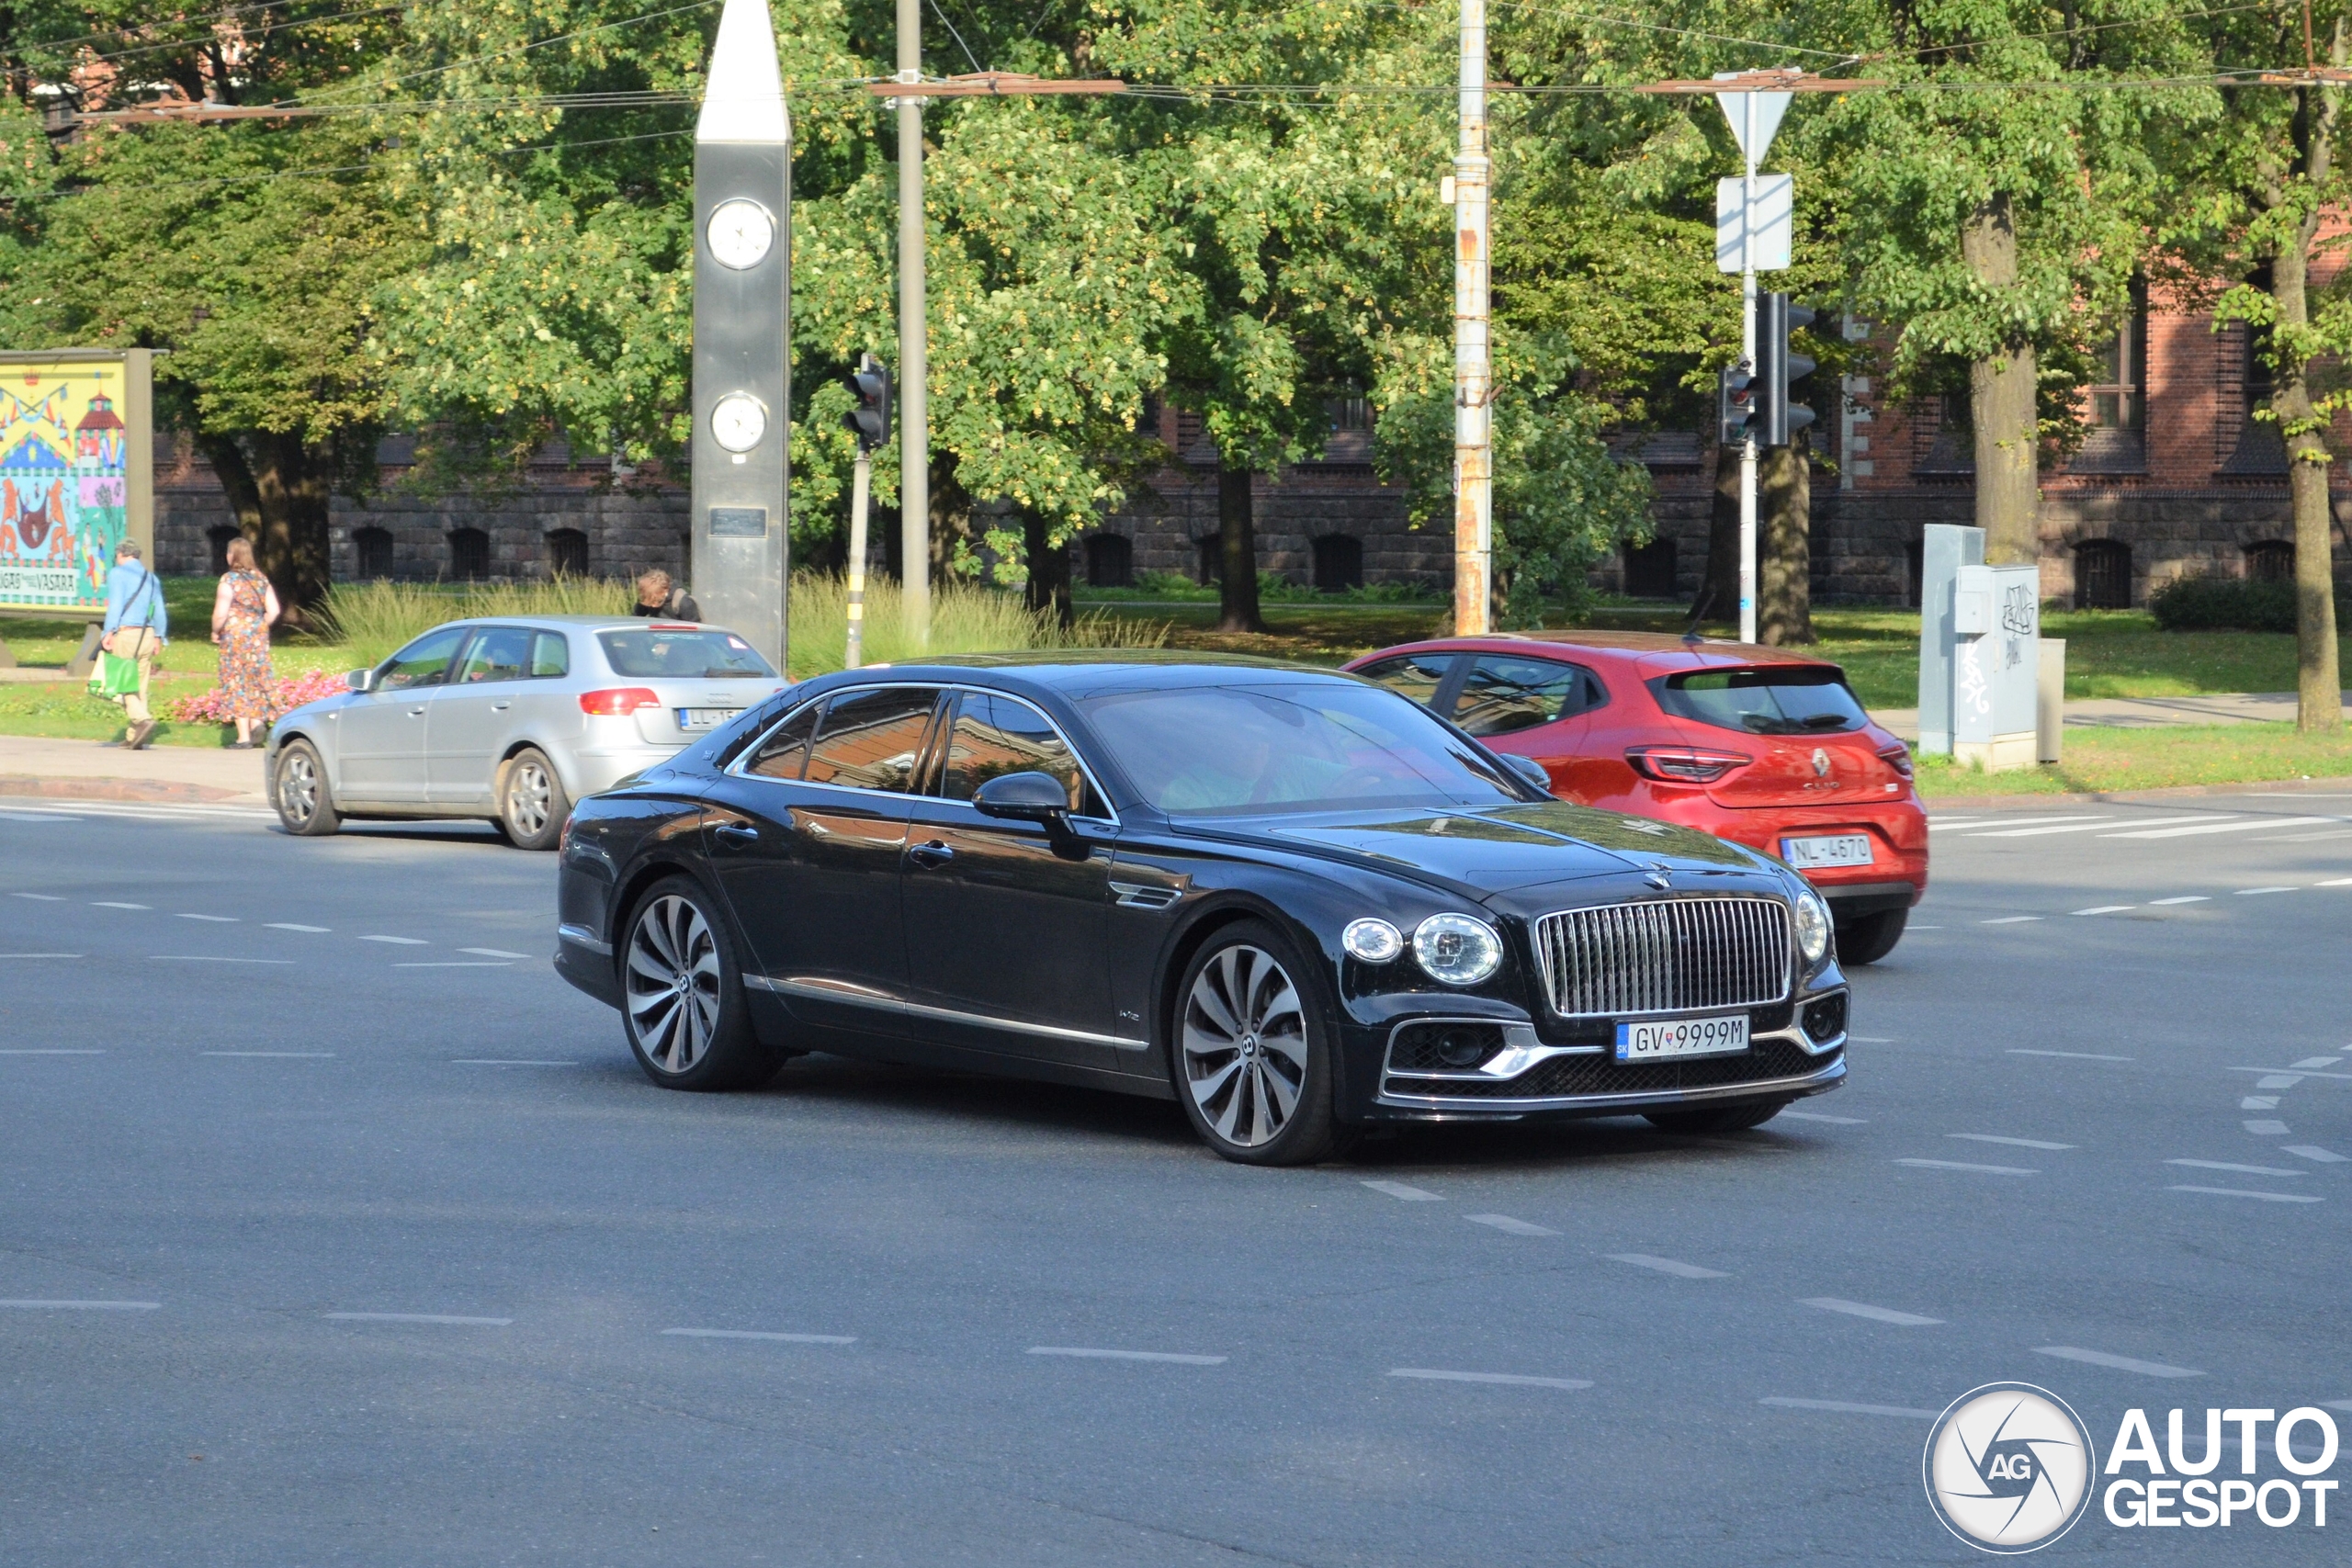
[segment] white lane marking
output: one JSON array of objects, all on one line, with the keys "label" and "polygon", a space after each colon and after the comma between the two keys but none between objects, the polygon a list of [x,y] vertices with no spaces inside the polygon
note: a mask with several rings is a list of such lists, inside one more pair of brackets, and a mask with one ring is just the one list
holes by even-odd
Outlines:
[{"label": "white lane marking", "polygon": [[1837,1401],[1770,1396],[1759,1400],[1759,1404],[1774,1407],[1934,1420],[1940,1413],[1933,1410]]},{"label": "white lane marking", "polygon": [[9,953],[0,954],[0,959],[32,959],[40,960],[62,959],[76,959],[84,956],[83,954],[67,953]]},{"label": "white lane marking", "polygon": [[0,1055],[12,1056],[93,1056],[107,1053],[102,1049],[73,1048],[11,1048],[0,1050]]},{"label": "white lane marking", "polygon": [[401,945],[430,945],[429,942],[423,939],[415,939],[391,935],[373,934],[361,935],[357,940],[374,942]]},{"label": "white lane marking", "polygon": [[17,898],[33,901],[54,902],[66,901],[62,897],[25,892],[15,892],[10,896]]},{"label": "white lane marking", "polygon": [[549,1066],[570,1066],[579,1065],[577,1061],[567,1059],[451,1059],[451,1065]]},{"label": "white lane marking", "polygon": [[2242,1123],[2247,1132],[2257,1135],[2277,1136],[2288,1134],[2290,1129],[2284,1122],[2274,1120],[2247,1120]]},{"label": "white lane marking", "polygon": [[1898,1325],[1921,1326],[1939,1325],[1943,1320],[1901,1312],[1887,1308],[1835,1298],[1801,1298],[1799,1303],[1823,1310]]},{"label": "white lane marking", "polygon": [[2170,1185],[2166,1190],[2211,1195],[2241,1197],[2279,1202],[2316,1203],[2324,1201],[2319,1195],[2278,1193],[2190,1185]]},{"label": "white lane marking", "polygon": [[150,906],[136,903],[118,901],[94,901],[92,907],[105,908],[126,910],[145,911],[151,909]]},{"label": "white lane marking", "polygon": [[2292,1064],[2293,1068],[2305,1070],[2323,1069],[2341,1065],[2342,1058],[2337,1056],[2314,1056],[2301,1059]]},{"label": "white lane marking", "polygon": [[1364,1179],[1360,1184],[1400,1201],[1443,1201],[1440,1195],[1401,1182],[1375,1179]]},{"label": "white lane marking", "polygon": [[1947,1136],[1953,1139],[2023,1147],[2050,1151],[2064,1151],[2075,1149],[2078,1146],[2061,1143],[2000,1135],[1963,1134],[1951,1134]]},{"label": "white lane marking", "polygon": [[2120,1055],[2026,1048],[2009,1048],[2006,1054],[2045,1057],[2124,1063],[2132,1062],[2134,1058]]},{"label": "white lane marking", "polygon": [[[2352,886],[2352,877],[2331,879],[2319,882],[2315,886],[2323,887]],[[40,897],[32,895],[17,895],[20,897]]]},{"label": "white lane marking", "polygon": [[2172,1166],[2272,1177],[2299,1177],[2306,1173],[2300,1170],[2189,1158],[2172,1158],[2164,1162]]},{"label": "white lane marking", "polygon": [[1864,1124],[1868,1119],[1854,1118],[1810,1111],[1786,1111],[1781,1113],[1782,1119],[1802,1120],[1838,1125],[1854,1125]]},{"label": "white lane marking", "polygon": [[2072,1346],[2037,1347],[2034,1353],[2074,1361],[2163,1378],[2187,1378],[2205,1375],[2200,1371],[2130,1358]]},{"label": "white lane marking", "polygon": [[211,923],[240,923],[236,918],[196,913],[180,912],[175,914],[175,918]]},{"label": "white lane marking", "polygon": [[1609,1259],[1686,1279],[1715,1279],[1731,1277],[1724,1272],[1673,1259],[1650,1255],[1635,1254],[1605,1255]]},{"label": "white lane marking", "polygon": [[274,965],[292,965],[296,961],[280,959],[209,955],[150,954],[150,961],[235,964]]},{"label": "white lane marking", "polygon": [[2002,925],[2040,921],[2043,917],[2029,916],[2011,916],[1983,920],[1978,923],[1988,925]]},{"label": "white lane marking", "polygon": [[1395,1368],[1386,1374],[1395,1378],[1500,1385],[1546,1387],[1568,1390],[1589,1389],[1595,1385],[1589,1380],[1500,1373],[1464,1371],[1413,1368]]},{"label": "white lane marking", "polygon": [[159,1310],[161,1303],[151,1302],[119,1300],[81,1300],[0,1299],[0,1309],[34,1310],[147,1311]]},{"label": "white lane marking", "polygon": [[468,947],[458,950],[465,953],[490,958],[511,960],[521,960],[530,955],[507,951],[483,947]]},{"label": "white lane marking", "polygon": [[2279,1097],[2274,1096],[2248,1096],[2242,1098],[2240,1106],[2241,1110],[2256,1111],[2275,1111],[2279,1103]]},{"label": "white lane marking", "polygon": [[1867,1043],[1896,1043],[1894,1037],[1872,1037],[1855,1035],[1849,1035],[1849,1038],[1854,1042]]},{"label": "white lane marking", "polygon": [[330,932],[332,928],[288,922],[269,922],[266,929],[320,934]]},{"label": "white lane marking", "polygon": [[2266,829],[2312,826],[2341,822],[2343,818],[2320,817],[2288,818],[2264,818],[2211,823],[2202,826],[2155,829],[2105,834],[2104,838],[2116,839],[2166,840],[2188,836],[2217,834]]},{"label": "white lane marking", "polygon": [[[2041,836],[2096,830],[2113,822],[2117,818],[2103,818],[2065,825],[1982,832],[1973,836],[1978,839]],[[2155,818],[2138,823],[2142,827],[2154,827],[2182,823],[2215,820],[2212,817],[2199,815]]]},{"label": "white lane marking", "polygon": [[405,962],[393,964],[391,967],[405,969],[511,967],[513,963],[501,961],[442,961],[438,962]]},{"label": "white lane marking", "polygon": [[806,1344],[849,1345],[857,1343],[856,1337],[798,1333],[689,1327],[672,1327],[661,1331],[664,1337],[762,1341]]},{"label": "white lane marking", "polygon": [[322,1314],[326,1320],[401,1323],[454,1325],[506,1326],[514,1322],[513,1318],[447,1314],[358,1312],[334,1312]]},{"label": "white lane marking", "polygon": [[2151,901],[2151,907],[2167,907],[2189,904],[2197,902],[2211,901],[2210,896],[2179,896]]},{"label": "white lane marking", "polygon": [[2336,840],[2352,836],[2352,829],[2342,829],[2313,833],[2296,833],[2258,838],[2249,841],[2257,842],[2308,842]]},{"label": "white lane marking", "polygon": [[1921,1158],[1898,1158],[1894,1163],[1907,1167],[2023,1177],[2040,1174],[2036,1169]]},{"label": "white lane marking", "polygon": [[[1929,824],[1931,831],[1942,828],[2010,829],[2051,823],[2072,822],[2086,820],[2076,815],[2038,817],[2006,819],[1998,818],[1971,819]],[[2109,817],[2103,820],[2113,820]]]},{"label": "white lane marking", "polygon": [[1931,925],[1911,924],[1907,926],[1907,931],[1914,933],[1921,931],[1939,931],[1946,929],[1940,925]]},{"label": "white lane marking", "polygon": [[2259,1089],[2281,1089],[2294,1087],[2301,1079],[2294,1074],[2275,1073],[2257,1079],[2256,1087]]},{"label": "white lane marking", "polygon": [[1027,1348],[1028,1355],[1083,1359],[1127,1360],[1203,1366],[1222,1365],[1229,1359],[1225,1356],[1083,1348],[1037,1346]]},{"label": "white lane marking", "polygon": [[324,1052],[267,1051],[237,1051],[215,1050],[199,1052],[201,1056],[235,1058],[300,1059],[333,1059],[336,1054]]},{"label": "white lane marking", "polygon": [[1511,1217],[1498,1214],[1474,1214],[1464,1216],[1468,1221],[1514,1235],[1532,1236],[1553,1236],[1561,1234],[1556,1231]]},{"label": "white lane marking", "polygon": [[2352,1410],[2352,1399],[2346,1400],[2324,1401],[2319,1402],[2330,1408],[2341,1410]]},{"label": "white lane marking", "polygon": [[9,808],[0,810],[0,818],[17,820],[39,822],[60,821],[71,822],[84,820],[83,817],[74,813]]},{"label": "white lane marking", "polygon": [[2290,1087],[2303,1076],[2339,1080],[2352,1080],[2352,1073],[2335,1072],[2306,1069],[2282,1069],[2275,1067],[2238,1066],[2228,1070],[2270,1075],[2257,1081],[2256,1087],[2264,1089]]},{"label": "white lane marking", "polygon": [[1931,831],[1982,823],[1987,820],[1983,818],[1942,818],[1929,821],[1928,826]]},{"label": "white lane marking", "polygon": [[2346,1163],[2346,1156],[2315,1145],[2282,1145],[2282,1151],[2316,1163]]},{"label": "white lane marking", "polygon": [[2075,917],[2098,916],[2130,910],[2136,907],[2130,905],[2108,905],[2079,909],[2070,912]]},{"label": "white lane marking", "polygon": [[2283,893],[2299,889],[2292,886],[2267,886],[2244,889],[2233,890],[2233,896],[2245,897]]}]

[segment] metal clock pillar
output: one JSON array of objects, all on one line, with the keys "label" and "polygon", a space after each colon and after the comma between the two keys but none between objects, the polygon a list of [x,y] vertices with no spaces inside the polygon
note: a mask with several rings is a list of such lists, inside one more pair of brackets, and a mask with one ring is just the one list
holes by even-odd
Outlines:
[{"label": "metal clock pillar", "polygon": [[739,632],[781,671],[786,665],[788,531],[790,129],[766,0],[725,0],[695,134],[691,480],[691,587],[705,619]]}]

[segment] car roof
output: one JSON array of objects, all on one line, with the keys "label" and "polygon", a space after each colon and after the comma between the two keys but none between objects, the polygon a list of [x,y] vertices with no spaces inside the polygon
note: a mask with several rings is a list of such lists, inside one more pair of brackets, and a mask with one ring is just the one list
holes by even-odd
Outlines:
[{"label": "car roof", "polygon": [[823,677],[829,685],[847,678],[877,673],[887,680],[960,681],[1013,690],[1046,690],[1071,699],[1111,690],[1170,689],[1200,684],[1287,683],[1302,680],[1357,684],[1357,679],[1329,667],[1243,656],[1158,649],[1068,649],[940,656],[915,662],[868,666]]},{"label": "car roof", "polygon": [[457,617],[435,625],[461,626],[510,626],[537,628],[601,631],[643,630],[651,627],[725,632],[729,629],[713,624],[673,620],[655,620],[610,615],[515,614]]},{"label": "car roof", "polygon": [[1577,629],[1432,638],[1383,649],[1364,659],[1416,651],[1502,652],[1613,655],[1663,671],[1772,664],[1837,667],[1832,661],[1791,649],[1725,640],[1688,638],[1675,634]]}]

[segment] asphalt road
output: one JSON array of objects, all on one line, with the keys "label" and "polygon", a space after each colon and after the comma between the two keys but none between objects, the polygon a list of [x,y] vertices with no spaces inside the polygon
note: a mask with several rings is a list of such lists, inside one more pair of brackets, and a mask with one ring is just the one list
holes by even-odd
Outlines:
[{"label": "asphalt road", "polygon": [[[552,863],[469,829],[377,829],[300,841],[232,811],[44,804],[0,812],[0,1562],[28,1564],[901,1563],[1729,1564],[1974,1561],[1923,1501],[1919,1453],[1933,1412],[1986,1381],[2038,1382],[2075,1405],[2105,1454],[2125,1409],[2237,1407],[2352,1406],[2345,1336],[2352,1098],[2344,940],[2352,927],[2352,796],[2267,795],[1942,813],[1931,896],[1894,958],[1858,976],[1851,1085],[1747,1135],[1673,1139],[1630,1121],[1550,1131],[1443,1130],[1368,1144],[1349,1162],[1300,1172],[1236,1168],[1195,1145],[1172,1105],[809,1057],[760,1092],[713,1099],[657,1091],[629,1062],[616,1019],[551,975]],[[2312,1527],[2120,1530],[2094,1512],[2050,1554],[2167,1562],[2340,1562]]]}]

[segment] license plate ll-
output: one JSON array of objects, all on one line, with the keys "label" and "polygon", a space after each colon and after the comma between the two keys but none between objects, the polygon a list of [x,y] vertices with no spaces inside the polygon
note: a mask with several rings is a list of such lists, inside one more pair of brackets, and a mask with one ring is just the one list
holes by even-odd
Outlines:
[{"label": "license plate ll-", "polygon": [[1744,1013],[1718,1017],[1618,1023],[1613,1057],[1619,1063],[1742,1054],[1748,1050],[1748,1017]]},{"label": "license plate ll-", "polygon": [[741,710],[733,708],[680,708],[677,713],[680,730],[705,730],[714,728],[732,719]]},{"label": "license plate ll-", "polygon": [[1870,837],[1866,834],[1783,838],[1781,841],[1783,859],[1798,870],[1871,864],[1873,860]]}]

